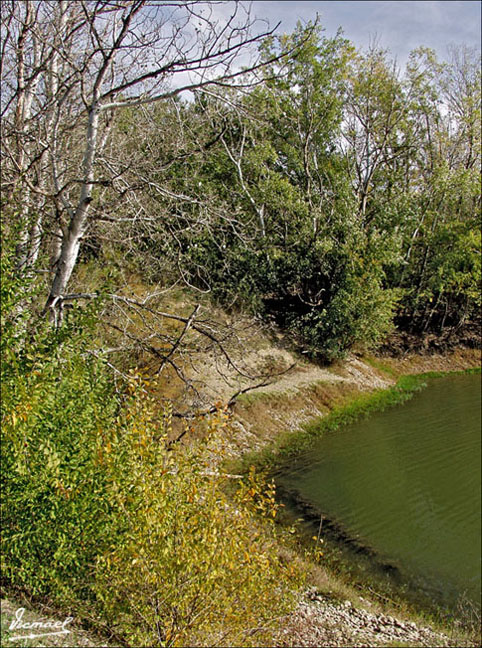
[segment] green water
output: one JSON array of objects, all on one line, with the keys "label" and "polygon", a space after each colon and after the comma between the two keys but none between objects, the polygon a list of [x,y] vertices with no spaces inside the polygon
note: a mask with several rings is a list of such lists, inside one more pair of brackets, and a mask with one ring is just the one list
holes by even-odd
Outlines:
[{"label": "green water", "polygon": [[377,557],[394,564],[407,582],[446,603],[452,604],[462,595],[480,603],[481,556],[481,375],[460,375],[432,380],[427,388],[415,395],[409,402],[372,416],[361,422],[326,434],[278,480],[284,488],[295,490],[329,519],[336,520],[350,537],[357,538],[360,543],[375,550]]}]

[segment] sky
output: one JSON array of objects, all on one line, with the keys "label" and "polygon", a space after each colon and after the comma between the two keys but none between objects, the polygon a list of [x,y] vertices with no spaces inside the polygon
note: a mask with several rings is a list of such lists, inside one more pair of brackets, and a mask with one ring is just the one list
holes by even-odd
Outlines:
[{"label": "sky", "polygon": [[446,0],[379,0],[373,1],[333,0],[329,1],[313,0],[255,0],[252,4],[252,14],[259,18],[267,19],[272,27],[281,20],[280,32],[291,32],[299,20],[306,22],[315,18],[318,11],[326,36],[335,36],[338,27],[342,27],[345,36],[353,42],[357,48],[368,46],[375,36],[380,47],[388,48],[401,67],[407,62],[409,51],[421,45],[432,48],[436,51],[439,59],[447,59],[447,44],[465,44],[480,50],[481,36],[481,3],[477,0],[450,1]]}]

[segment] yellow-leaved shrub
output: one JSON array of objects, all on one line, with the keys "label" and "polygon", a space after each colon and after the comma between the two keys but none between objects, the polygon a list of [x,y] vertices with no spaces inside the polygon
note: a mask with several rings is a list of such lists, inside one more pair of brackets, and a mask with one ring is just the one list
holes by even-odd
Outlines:
[{"label": "yellow-leaved shrub", "polygon": [[[131,382],[115,384],[104,362],[90,354],[96,311],[73,310],[60,328],[54,329],[19,306],[33,299],[35,286],[18,277],[9,257],[2,253],[0,368],[2,384],[1,414],[2,426],[2,583],[65,608],[68,614],[88,621],[95,627],[113,632],[118,640],[130,646],[192,646],[270,644],[270,628],[291,606],[300,577],[293,565],[283,565],[277,556],[273,525],[276,508],[272,486],[264,486],[252,472],[244,479],[232,480],[219,472],[223,457],[223,440],[228,432],[226,413],[221,408],[213,417],[191,422],[187,445],[173,444],[169,407],[160,415],[147,395],[145,380],[133,374]],[[225,488],[228,479],[239,485],[237,489]]]},{"label": "yellow-leaved shrub", "polygon": [[272,485],[265,485],[252,473],[239,482],[235,494],[227,495],[225,475],[216,468],[222,452],[221,435],[226,433],[226,418],[222,410],[210,420],[202,440],[183,447],[167,444],[170,433],[170,416],[168,410],[161,424],[150,417],[148,398],[138,395],[124,415],[124,419],[112,433],[101,458],[110,484],[111,505],[117,510],[122,529],[112,546],[98,561],[96,571],[96,591],[110,624],[134,646],[270,645],[270,637],[277,620],[293,606],[302,571],[279,560],[273,536],[273,520],[277,509]]}]

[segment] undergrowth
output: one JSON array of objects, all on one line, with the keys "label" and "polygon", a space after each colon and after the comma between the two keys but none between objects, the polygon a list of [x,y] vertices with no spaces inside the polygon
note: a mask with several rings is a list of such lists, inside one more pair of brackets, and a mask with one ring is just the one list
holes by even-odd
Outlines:
[{"label": "undergrowth", "polygon": [[272,487],[252,471],[228,494],[225,484],[229,477],[215,469],[224,453],[222,439],[230,422],[222,408],[209,419],[190,422],[192,430],[204,429],[188,447],[169,444],[172,417],[168,406],[159,421],[143,375],[133,370],[129,380],[115,383],[105,363],[89,353],[95,317],[95,305],[83,312],[72,310],[59,330],[52,327],[25,307],[34,291],[34,281],[19,281],[4,249],[2,256],[2,461],[2,582],[86,620],[94,629],[108,630],[116,640],[131,646],[269,645],[276,619],[292,609],[304,574],[295,561],[285,562],[278,555],[273,522],[278,508]]}]

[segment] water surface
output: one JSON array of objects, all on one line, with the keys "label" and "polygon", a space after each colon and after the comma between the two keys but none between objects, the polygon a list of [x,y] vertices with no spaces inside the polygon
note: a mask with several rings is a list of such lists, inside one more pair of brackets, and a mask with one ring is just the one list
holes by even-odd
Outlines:
[{"label": "water surface", "polygon": [[349,535],[357,538],[361,544],[373,548],[381,558],[396,565],[411,582],[447,603],[452,603],[463,594],[480,603],[481,555],[481,390],[480,375],[460,375],[432,380],[427,388],[416,394],[409,402],[374,415],[363,421],[326,434],[278,480],[282,487],[295,490],[330,519],[337,520]]}]

